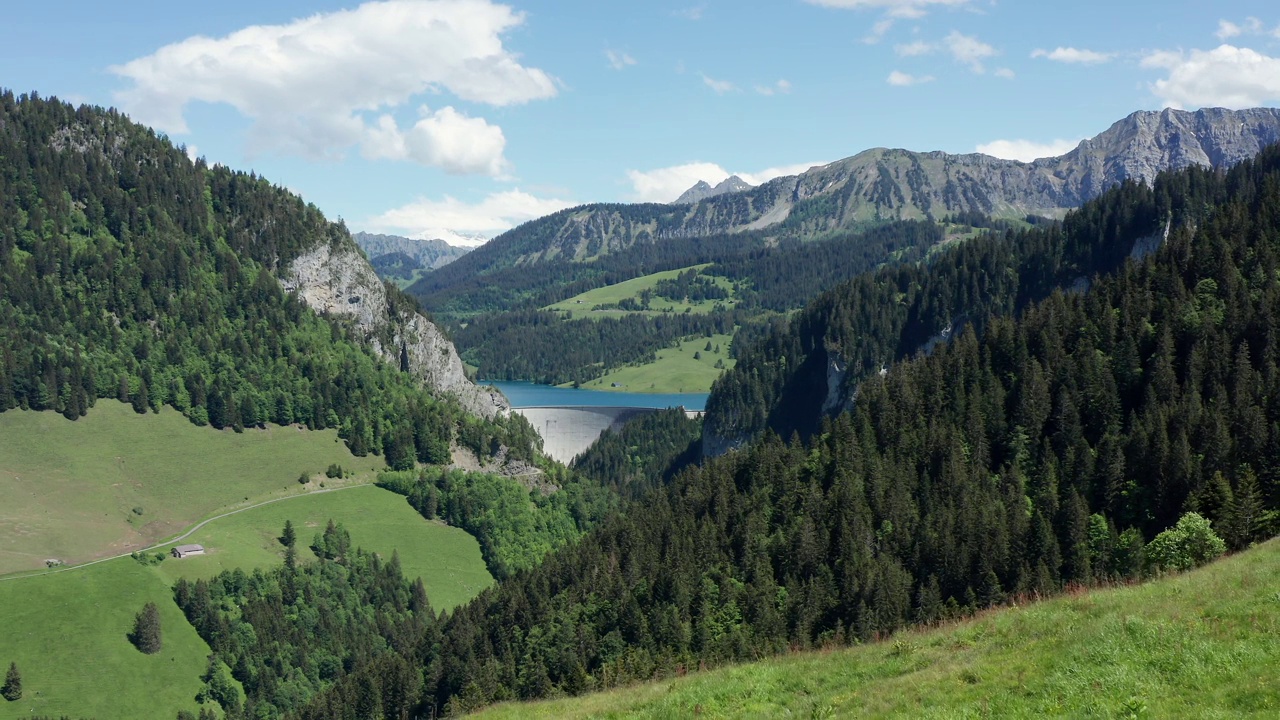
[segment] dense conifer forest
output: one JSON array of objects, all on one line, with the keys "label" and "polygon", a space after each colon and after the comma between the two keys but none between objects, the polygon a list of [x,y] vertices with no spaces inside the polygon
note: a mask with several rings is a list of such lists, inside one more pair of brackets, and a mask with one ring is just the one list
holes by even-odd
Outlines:
[{"label": "dense conifer forest", "polygon": [[[0,402],[0,412],[14,407],[57,411],[72,419],[83,415],[98,398],[120,398],[142,413],[170,405],[198,424],[238,430],[273,423],[337,429],[355,454],[385,454],[390,465],[448,461],[452,440],[485,454],[498,445],[507,445],[517,457],[532,457],[533,431],[519,419],[480,420],[418,386],[409,376],[386,364],[341,320],[319,317],[279,285],[275,275],[305,250],[320,243],[351,244],[346,228],[326,220],[317,208],[259,177],[188,159],[182,149],[113,111],[0,91]],[[396,308],[413,308],[413,300],[387,286]]]},{"label": "dense conifer forest", "polygon": [[[1273,149],[1225,174],[1193,169],[1162,177],[1153,192],[1127,184],[1073,215],[1062,225],[991,240],[1033,248],[1030,262],[993,264],[983,258],[1027,252],[995,245],[962,249],[977,265],[941,265],[942,271],[987,272],[955,286],[951,301],[997,298],[949,342],[862,379],[850,411],[822,420],[812,407],[795,406],[814,432],[786,440],[770,430],[743,450],[684,469],[670,478],[640,472],[652,488],[574,543],[519,571],[452,614],[424,624],[412,648],[391,649],[381,662],[424,669],[415,696],[424,712],[457,712],[501,700],[570,694],[788,650],[874,639],[908,624],[935,622],[1017,598],[1052,594],[1069,585],[1112,582],[1185,566],[1173,541],[1182,532],[1238,549],[1277,531],[1280,502],[1280,246],[1280,150]],[[360,684],[344,679],[318,689],[297,717],[337,718]],[[1173,220],[1167,240],[1149,258],[1128,260],[1130,243],[1166,218]],[[619,435],[587,465],[620,468],[624,456],[650,453]],[[899,347],[902,329],[889,323],[865,329],[881,348]],[[251,635],[280,637],[277,656],[296,652],[284,629],[254,621]],[[1093,275],[1089,287],[1069,292],[1044,290],[1086,271]],[[817,319],[840,298],[835,293],[810,305],[805,315]],[[674,423],[662,444],[674,453],[682,435]],[[982,289],[995,269],[999,281],[1020,291]],[[954,305],[937,310],[937,320],[954,316]],[[347,673],[361,678],[373,660]]]}]

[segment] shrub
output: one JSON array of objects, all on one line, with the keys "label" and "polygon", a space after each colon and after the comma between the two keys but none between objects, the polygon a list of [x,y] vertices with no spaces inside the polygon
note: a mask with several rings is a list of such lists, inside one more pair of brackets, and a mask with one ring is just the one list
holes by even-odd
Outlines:
[{"label": "shrub", "polygon": [[1192,512],[1184,515],[1174,527],[1159,533],[1145,548],[1146,560],[1150,569],[1157,572],[1174,572],[1187,570],[1206,563],[1222,555],[1226,548],[1225,543],[1212,529],[1209,521],[1197,513]]},{"label": "shrub", "polygon": [[344,473],[343,468],[335,463],[327,467],[325,474],[327,478],[342,478]]}]

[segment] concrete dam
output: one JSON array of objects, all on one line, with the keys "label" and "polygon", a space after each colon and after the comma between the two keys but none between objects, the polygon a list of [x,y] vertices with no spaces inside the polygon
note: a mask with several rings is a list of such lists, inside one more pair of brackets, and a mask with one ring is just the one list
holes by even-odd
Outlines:
[{"label": "concrete dam", "polygon": [[[524,407],[511,409],[526,418],[543,439],[544,453],[556,460],[567,464],[584,451],[607,429],[617,430],[628,421],[644,414],[656,412],[659,408],[637,407],[582,406],[548,406],[544,407]],[[700,416],[702,412],[686,411],[692,417]]]}]

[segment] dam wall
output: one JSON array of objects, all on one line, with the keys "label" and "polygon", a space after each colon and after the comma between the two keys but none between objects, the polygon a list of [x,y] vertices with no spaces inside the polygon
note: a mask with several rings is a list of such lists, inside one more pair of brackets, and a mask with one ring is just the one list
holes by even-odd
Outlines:
[{"label": "dam wall", "polygon": [[644,414],[655,412],[656,408],[632,407],[580,406],[512,408],[512,412],[519,413],[527,419],[543,439],[544,453],[556,460],[567,464],[584,451],[607,429],[618,429],[629,420]]}]

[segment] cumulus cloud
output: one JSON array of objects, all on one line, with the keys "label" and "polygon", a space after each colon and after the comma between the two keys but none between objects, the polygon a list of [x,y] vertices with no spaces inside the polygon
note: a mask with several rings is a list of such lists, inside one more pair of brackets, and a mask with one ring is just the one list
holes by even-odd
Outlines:
[{"label": "cumulus cloud", "polygon": [[886,79],[887,83],[893,86],[902,87],[906,87],[931,82],[936,79],[932,75],[917,76],[895,70],[890,73]]},{"label": "cumulus cloud", "polygon": [[1016,76],[1015,72],[1011,69],[1007,67],[1002,67],[995,70],[993,74],[998,77],[1006,79],[1014,79]]},{"label": "cumulus cloud", "polygon": [[632,187],[630,199],[637,202],[671,202],[678,198],[681,194],[699,181],[704,181],[714,186],[734,174],[752,185],[759,185],[775,178],[799,174],[811,168],[826,163],[801,163],[775,167],[755,172],[742,172],[732,173],[718,164],[705,162],[694,162],[685,164],[646,171],[628,170],[627,175]]},{"label": "cumulus cloud", "polygon": [[605,55],[611,67],[616,70],[621,70],[627,67],[636,65],[637,61],[628,53],[611,50],[606,50]]},{"label": "cumulus cloud", "polygon": [[503,156],[505,138],[500,127],[491,125],[481,118],[471,118],[449,106],[433,112],[424,106],[420,111],[421,117],[411,128],[402,131],[390,115],[381,115],[373,126],[367,128],[361,146],[362,154],[369,159],[411,160],[421,164],[440,167],[452,174],[484,174],[499,176],[507,172],[507,164]]},{"label": "cumulus cloud", "polygon": [[[557,95],[556,82],[542,70],[524,66],[503,44],[503,35],[523,22],[524,15],[490,0],[394,0],[366,3],[354,9],[314,15],[285,24],[250,26],[219,38],[195,36],[163,47],[151,54],[109,69],[132,84],[115,96],[118,103],[136,119],[175,135],[189,132],[184,112],[190,102],[227,103],[252,121],[249,150],[297,154],[313,158],[338,157],[357,144],[375,156],[400,157],[440,165],[450,172],[493,172],[504,166],[500,130],[446,106],[406,130],[398,127],[388,111],[405,105],[424,93],[449,93],[461,100],[495,106],[518,104]],[[438,143],[476,143],[490,153],[480,161],[468,148],[444,149]],[[366,122],[365,113],[380,113],[374,125]]]},{"label": "cumulus cloud", "polygon": [[790,82],[785,79],[781,79],[772,85],[756,85],[755,90],[757,93],[765,96],[772,96],[776,94],[786,94],[790,93],[792,87]]},{"label": "cumulus cloud", "polygon": [[983,59],[997,54],[994,47],[979,40],[975,37],[964,35],[954,30],[943,39],[943,44],[952,57],[957,61],[968,66],[975,73],[982,73],[986,70],[983,65]]},{"label": "cumulus cloud", "polygon": [[1280,100],[1280,59],[1268,56],[1251,49],[1224,44],[1212,50],[1160,51],[1150,53],[1141,60],[1141,67],[1165,71],[1167,76],[1150,84],[1151,91],[1166,105],[1174,108],[1205,106],[1218,106],[1236,109],[1263,105]]},{"label": "cumulus cloud", "polygon": [[977,152],[1000,158],[1017,160],[1027,162],[1040,158],[1049,157],[1054,157],[1064,154],[1077,146],[1081,140],[1070,140],[1056,139],[1045,143],[1021,139],[1011,139],[1009,140],[997,140],[983,144],[979,144],[976,148]]},{"label": "cumulus cloud", "polygon": [[1031,58],[1045,58],[1053,61],[1071,64],[1098,64],[1107,62],[1115,56],[1111,53],[1106,53],[1071,47],[1058,47],[1051,51],[1036,49],[1031,54]]},{"label": "cumulus cloud", "polygon": [[704,73],[698,73],[705,85],[711,89],[717,94],[721,95],[738,90],[736,85],[729,81],[715,79],[710,77]]},{"label": "cumulus cloud", "polygon": [[382,232],[392,232],[420,239],[443,239],[454,244],[475,245],[482,243],[484,237],[500,233],[524,222],[573,206],[576,203],[554,198],[540,198],[517,189],[490,194],[477,203],[468,203],[447,195],[441,200],[422,198],[401,207],[389,210],[370,220],[367,224],[370,229]]}]

